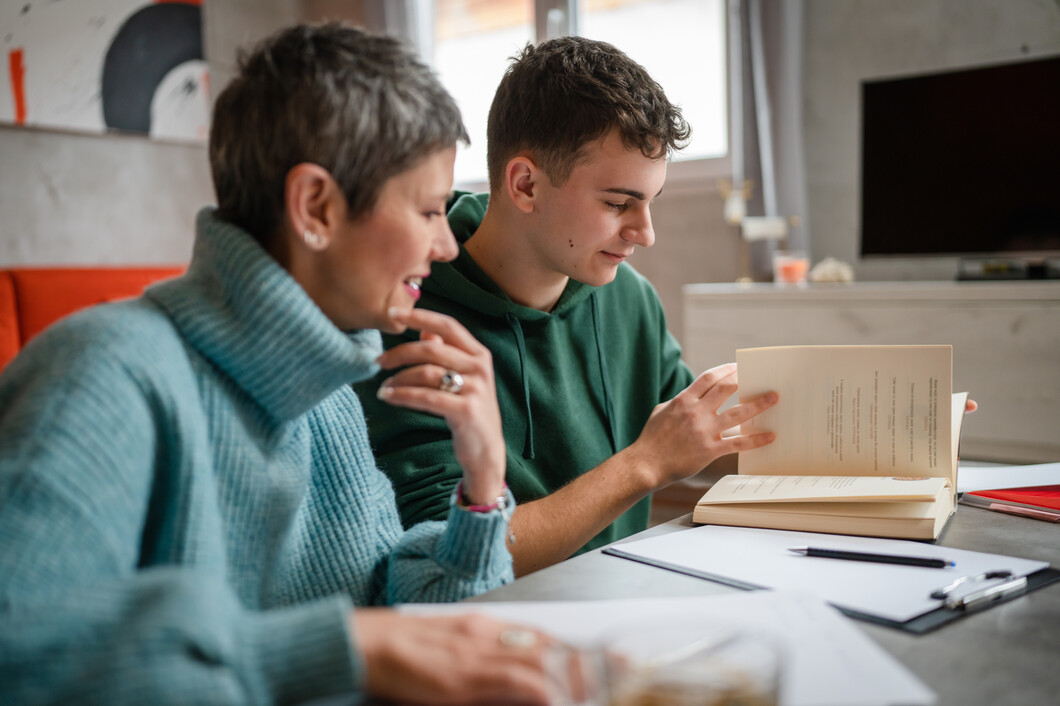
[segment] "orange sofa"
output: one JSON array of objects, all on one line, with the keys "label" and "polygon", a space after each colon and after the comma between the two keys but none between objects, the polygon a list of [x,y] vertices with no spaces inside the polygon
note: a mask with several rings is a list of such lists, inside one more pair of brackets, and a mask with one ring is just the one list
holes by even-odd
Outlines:
[{"label": "orange sofa", "polygon": [[58,267],[44,268],[28,267],[0,270],[0,370],[4,367],[30,339],[57,319],[88,306],[139,295],[145,287],[154,281],[178,275],[184,271],[184,266],[156,266],[152,267]]}]

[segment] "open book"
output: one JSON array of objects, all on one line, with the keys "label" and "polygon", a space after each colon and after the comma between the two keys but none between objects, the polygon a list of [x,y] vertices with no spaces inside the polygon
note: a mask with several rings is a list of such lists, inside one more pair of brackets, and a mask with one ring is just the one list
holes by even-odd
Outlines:
[{"label": "open book", "polygon": [[913,539],[936,539],[955,509],[958,441],[967,393],[952,394],[952,346],[791,346],[745,349],[736,351],[741,401],[774,389],[779,394],[779,403],[741,426],[743,433],[771,430],[777,434],[774,443],[739,454],[738,474],[723,477],[697,502],[692,522],[700,523]]}]

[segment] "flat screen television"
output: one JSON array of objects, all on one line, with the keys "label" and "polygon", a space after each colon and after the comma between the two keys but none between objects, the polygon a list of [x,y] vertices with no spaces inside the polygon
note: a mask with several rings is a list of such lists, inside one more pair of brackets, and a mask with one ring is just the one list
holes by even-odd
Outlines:
[{"label": "flat screen television", "polygon": [[899,256],[971,256],[1049,260],[1060,255],[1060,56],[914,76],[863,81],[861,87],[861,205],[860,255],[864,258]]}]

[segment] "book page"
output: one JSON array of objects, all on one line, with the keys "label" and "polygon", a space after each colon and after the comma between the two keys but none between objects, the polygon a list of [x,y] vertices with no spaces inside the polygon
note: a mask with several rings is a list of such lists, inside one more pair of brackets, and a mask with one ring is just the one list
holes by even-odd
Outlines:
[{"label": "book page", "polygon": [[[919,520],[932,521],[938,514],[935,502],[907,501],[860,502],[842,501],[838,502],[797,502],[760,504],[753,506],[754,520],[782,515],[799,523],[803,526],[792,525],[786,529],[795,530],[818,531],[816,518],[823,516],[842,518],[850,525],[860,530],[871,526],[873,521],[880,519],[903,522]],[[712,505],[712,512],[719,508],[736,513],[747,509],[748,505]],[[874,535],[869,532],[842,532],[842,534]],[[741,520],[747,514],[740,514]],[[755,523],[748,523],[752,528]]]},{"label": "book page", "polygon": [[743,433],[771,430],[778,436],[772,444],[739,454],[739,474],[921,476],[953,478],[954,460],[952,433],[952,347],[932,346],[793,346],[745,349],[736,351],[741,401],[774,389],[780,395],[778,404],[741,426]]},{"label": "book page", "polygon": [[949,480],[944,478],[914,478],[859,476],[776,476],[742,474],[725,476],[718,480],[702,498],[700,504],[789,502],[794,501],[854,501],[875,502],[886,500],[933,501]]},{"label": "book page", "polygon": [[961,463],[958,480],[958,492],[1043,486],[1060,485],[1060,462],[1026,465],[998,465],[978,466]]}]

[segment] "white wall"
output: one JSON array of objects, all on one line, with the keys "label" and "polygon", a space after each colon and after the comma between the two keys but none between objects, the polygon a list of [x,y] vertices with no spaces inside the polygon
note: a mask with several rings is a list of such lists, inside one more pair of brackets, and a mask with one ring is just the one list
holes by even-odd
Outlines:
[{"label": "white wall", "polygon": [[[855,264],[858,256],[859,201],[860,80],[970,66],[1060,52],[1060,2],[1047,0],[805,0],[804,127],[812,253],[815,261],[829,255]],[[957,258],[874,260],[857,263],[857,278],[867,280],[953,279],[957,271]]]},{"label": "white wall", "polygon": [[185,263],[190,256],[195,208],[213,200],[205,148],[156,142],[139,137],[99,136],[5,127],[0,130],[0,267],[19,265],[138,263]]}]

